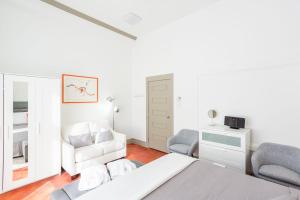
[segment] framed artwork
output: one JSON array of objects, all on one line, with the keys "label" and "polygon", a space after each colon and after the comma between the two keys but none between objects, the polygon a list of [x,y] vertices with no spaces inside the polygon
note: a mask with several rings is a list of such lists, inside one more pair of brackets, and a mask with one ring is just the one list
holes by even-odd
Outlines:
[{"label": "framed artwork", "polygon": [[96,77],[80,76],[67,74],[63,74],[62,77],[62,102],[63,104],[70,103],[97,103],[98,101],[98,78]]}]

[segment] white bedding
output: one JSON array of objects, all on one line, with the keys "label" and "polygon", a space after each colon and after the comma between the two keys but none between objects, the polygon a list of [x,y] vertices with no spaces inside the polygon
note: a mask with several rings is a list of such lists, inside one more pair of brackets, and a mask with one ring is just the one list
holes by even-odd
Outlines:
[{"label": "white bedding", "polygon": [[110,177],[108,173],[105,165],[96,165],[83,170],[82,170],[80,179],[78,187],[79,192],[80,191],[84,191],[93,189],[102,184],[104,184],[110,181]]},{"label": "white bedding", "polygon": [[121,160],[114,161],[107,164],[107,170],[109,171],[111,179],[113,180],[128,173],[134,171],[132,170],[136,169],[136,165],[132,162],[126,159],[119,159]]},{"label": "white bedding", "polygon": [[132,172],[99,187],[79,197],[78,200],[90,200],[94,199],[113,200],[138,200],[143,198],[161,185],[180,172],[197,159],[186,156],[174,153],[172,153],[158,159],[133,171]]}]

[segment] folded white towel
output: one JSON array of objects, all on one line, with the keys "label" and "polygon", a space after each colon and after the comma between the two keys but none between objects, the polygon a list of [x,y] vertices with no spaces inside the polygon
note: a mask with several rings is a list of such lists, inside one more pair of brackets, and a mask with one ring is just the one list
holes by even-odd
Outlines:
[{"label": "folded white towel", "polygon": [[126,159],[119,159],[121,160],[114,161],[107,164],[107,169],[108,169],[112,180],[118,177],[119,176],[125,175],[126,173],[130,172],[135,169],[136,169],[136,165],[132,162]]},{"label": "folded white towel", "polygon": [[86,169],[82,170],[80,179],[78,187],[78,190],[83,191],[92,189],[97,187],[98,186],[110,181],[110,177],[108,173],[105,165],[98,165],[96,166],[90,167]]}]

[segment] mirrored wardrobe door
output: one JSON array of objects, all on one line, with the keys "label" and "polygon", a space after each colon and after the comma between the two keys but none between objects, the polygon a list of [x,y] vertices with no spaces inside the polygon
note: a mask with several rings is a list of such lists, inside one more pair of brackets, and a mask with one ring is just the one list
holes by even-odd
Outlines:
[{"label": "mirrored wardrobe door", "polygon": [[4,190],[9,190],[26,184],[30,182],[34,179],[34,162],[35,158],[34,154],[35,144],[34,146],[35,138],[35,108],[34,110],[35,105],[34,101],[35,97],[34,85],[31,77],[18,76],[12,75],[4,75],[4,111],[4,148]]}]

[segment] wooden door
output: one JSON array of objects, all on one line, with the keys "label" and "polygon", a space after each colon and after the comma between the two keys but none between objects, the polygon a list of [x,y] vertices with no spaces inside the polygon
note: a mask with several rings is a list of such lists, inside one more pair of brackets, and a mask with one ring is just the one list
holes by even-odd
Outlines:
[{"label": "wooden door", "polygon": [[173,75],[163,75],[161,76],[156,76],[147,78],[147,129],[148,143],[149,147],[155,149],[166,152],[167,150],[167,140],[173,133]]},{"label": "wooden door", "polygon": [[60,94],[60,83],[59,79],[41,78],[36,78],[37,104],[36,108],[37,112],[37,139],[36,137],[37,145],[36,143],[37,151],[37,179],[42,179],[60,173],[61,166],[60,139],[60,101],[61,103]]}]

